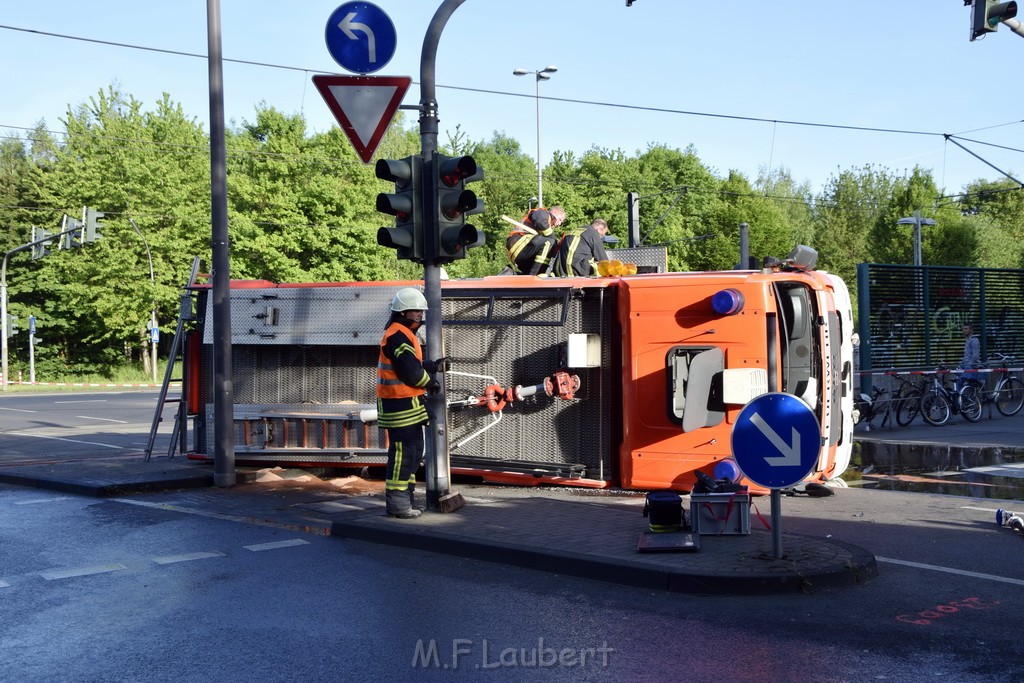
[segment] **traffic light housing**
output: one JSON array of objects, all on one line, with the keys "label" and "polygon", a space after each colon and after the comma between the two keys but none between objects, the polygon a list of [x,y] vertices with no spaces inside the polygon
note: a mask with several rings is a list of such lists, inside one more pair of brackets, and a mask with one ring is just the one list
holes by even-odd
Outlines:
[{"label": "traffic light housing", "polygon": [[85,209],[85,224],[82,239],[82,243],[93,243],[104,236],[98,231],[104,225],[100,220],[106,214],[87,207]]},{"label": "traffic light housing", "polygon": [[484,233],[471,224],[466,223],[466,216],[484,211],[484,202],[471,190],[465,189],[465,183],[483,180],[484,174],[471,156],[450,157],[437,153],[435,164],[437,179],[437,259],[441,262],[448,262],[466,257],[466,249],[483,245],[485,240]]},{"label": "traffic light housing", "polygon": [[1000,22],[1015,17],[1017,13],[1017,2],[999,2],[995,0],[973,0],[971,41],[987,33],[996,31]]},{"label": "traffic light housing", "polygon": [[49,247],[57,240],[48,241],[55,234],[45,229],[33,226],[32,225],[31,245],[32,243],[31,255],[31,259],[34,260],[45,257],[49,252]]},{"label": "traffic light housing", "polygon": [[65,215],[61,228],[61,232],[59,245],[59,249],[70,249],[76,247],[81,246],[83,242],[83,223],[75,219]]},{"label": "traffic light housing", "polygon": [[7,316],[7,337],[12,337],[20,331],[18,324],[18,316],[9,314]]},{"label": "traffic light housing", "polygon": [[394,160],[380,159],[375,166],[375,173],[377,178],[395,183],[395,193],[378,193],[376,200],[377,211],[395,216],[395,227],[381,227],[377,234],[377,241],[379,245],[396,249],[398,258],[423,263],[423,220],[421,196],[422,182],[422,156],[414,155],[403,159]]}]

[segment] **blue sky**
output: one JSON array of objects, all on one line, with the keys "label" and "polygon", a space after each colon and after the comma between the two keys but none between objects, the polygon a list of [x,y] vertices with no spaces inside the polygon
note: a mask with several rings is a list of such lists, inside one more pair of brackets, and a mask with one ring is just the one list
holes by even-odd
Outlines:
[{"label": "blue sky", "polygon": [[[753,179],[761,169],[784,167],[818,192],[837,171],[872,164],[900,173],[919,165],[932,170],[940,186],[953,193],[975,178],[998,179],[999,173],[941,137],[948,133],[1013,149],[962,143],[998,167],[1024,180],[1024,101],[1018,82],[1024,39],[1005,27],[973,43],[968,40],[970,9],[959,0],[876,0],[772,3],[757,1],[636,0],[628,9],[623,0],[467,0],[451,16],[440,39],[436,65],[441,145],[457,125],[473,140],[489,139],[495,130],[516,138],[532,157],[536,149],[535,81],[532,76],[516,77],[511,71],[556,65],[559,71],[541,85],[541,96],[625,106],[606,106],[541,99],[542,155],[547,161],[556,149],[580,154],[595,146],[633,154],[657,143],[684,150],[690,144],[719,177],[735,169]],[[3,67],[0,135],[19,135],[42,118],[55,131],[69,104],[78,105],[111,83],[142,101],[148,110],[165,91],[208,130],[207,66],[205,60],[0,28],[0,63]],[[225,105],[228,121],[252,120],[260,102],[306,117],[311,130],[324,131],[335,121],[309,79],[316,73],[348,73],[333,61],[324,42],[324,26],[339,0],[221,0],[223,57],[291,68],[224,63]],[[207,50],[206,0],[155,3],[109,0],[90,3],[57,1],[7,4],[0,16],[2,26],[198,54]],[[420,55],[425,31],[441,0],[377,0],[397,26],[397,51],[388,66],[373,75],[410,75],[414,80],[404,104],[419,102]],[[873,132],[782,123],[786,121],[931,133],[927,135]],[[503,94],[469,92],[444,86],[496,91]]]}]

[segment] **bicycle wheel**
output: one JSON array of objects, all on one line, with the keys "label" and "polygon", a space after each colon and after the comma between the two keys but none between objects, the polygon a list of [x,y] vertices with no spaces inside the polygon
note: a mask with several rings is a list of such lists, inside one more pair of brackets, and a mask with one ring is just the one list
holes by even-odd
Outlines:
[{"label": "bicycle wheel", "polygon": [[996,402],[996,406],[999,412],[1004,416],[1010,417],[1018,413],[1024,405],[1024,382],[1015,377],[1009,377],[1002,385],[998,391]]},{"label": "bicycle wheel", "polygon": [[959,391],[958,398],[961,413],[966,420],[970,422],[978,422],[982,415],[982,401],[977,387],[973,384],[967,384]]},{"label": "bicycle wheel", "polygon": [[896,420],[899,426],[906,426],[915,420],[920,411],[921,393],[915,390],[908,392],[899,399],[896,411]]},{"label": "bicycle wheel", "polygon": [[934,426],[941,426],[946,424],[950,420],[951,414],[951,406],[947,398],[943,395],[932,392],[923,396],[921,400],[920,409],[921,415],[925,421]]}]

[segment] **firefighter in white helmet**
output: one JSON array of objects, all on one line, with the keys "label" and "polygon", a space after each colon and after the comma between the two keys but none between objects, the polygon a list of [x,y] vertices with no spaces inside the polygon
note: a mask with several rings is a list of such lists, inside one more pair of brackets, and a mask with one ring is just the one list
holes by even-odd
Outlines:
[{"label": "firefighter in white helmet", "polygon": [[427,391],[435,391],[441,386],[426,369],[423,358],[423,351],[415,332],[423,323],[427,302],[422,292],[414,288],[402,288],[395,294],[391,303],[391,317],[380,344],[377,371],[377,405],[379,426],[387,429],[389,440],[385,497],[387,514],[400,519],[416,519],[422,510],[414,506],[415,475],[423,458],[424,448],[424,426],[430,418],[422,398]]}]

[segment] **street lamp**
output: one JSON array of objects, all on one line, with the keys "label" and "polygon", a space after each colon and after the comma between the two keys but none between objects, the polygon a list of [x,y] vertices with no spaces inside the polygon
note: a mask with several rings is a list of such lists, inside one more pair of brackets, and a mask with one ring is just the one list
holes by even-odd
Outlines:
[{"label": "street lamp", "polygon": [[542,178],[541,139],[540,106],[539,84],[543,80],[549,80],[551,73],[557,72],[557,67],[549,65],[543,69],[534,71],[518,68],[513,71],[513,75],[522,76],[530,74],[535,74],[536,88],[535,96],[536,104],[537,130],[537,168],[538,190],[538,206],[543,207]]},{"label": "street lamp", "polygon": [[936,225],[936,221],[928,218],[922,218],[919,211],[915,211],[913,217],[900,218],[897,222],[898,225],[913,225],[913,238],[914,266],[922,266],[922,243],[921,226],[932,226]]},{"label": "street lamp", "polygon": [[157,381],[158,332],[158,326],[156,316],[156,292],[154,271],[150,248],[148,242],[139,228],[133,219],[129,218],[129,221],[135,231],[143,241],[145,246],[149,263],[149,268],[153,301],[151,312],[151,317],[149,329],[151,340],[151,355],[152,377],[154,385]]}]

